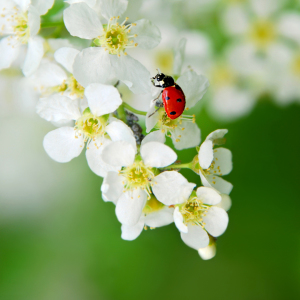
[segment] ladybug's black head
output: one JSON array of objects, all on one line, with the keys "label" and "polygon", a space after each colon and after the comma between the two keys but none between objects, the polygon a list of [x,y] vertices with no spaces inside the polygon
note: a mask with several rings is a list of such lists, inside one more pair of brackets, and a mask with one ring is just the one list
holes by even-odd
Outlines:
[{"label": "ladybug's black head", "polygon": [[174,79],[170,76],[168,76],[162,73],[158,73],[155,77],[152,77],[152,82],[154,86],[159,87],[165,88],[171,86],[173,86],[175,84]]}]

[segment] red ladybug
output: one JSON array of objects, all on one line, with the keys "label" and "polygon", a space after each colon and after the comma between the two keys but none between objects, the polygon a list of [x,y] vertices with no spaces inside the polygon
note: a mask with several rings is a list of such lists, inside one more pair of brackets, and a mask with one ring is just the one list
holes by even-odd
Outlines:
[{"label": "red ladybug", "polygon": [[152,82],[154,86],[164,88],[159,95],[155,100],[159,98],[160,94],[162,94],[163,103],[160,101],[156,101],[156,106],[160,107],[164,106],[166,113],[170,119],[175,119],[179,117],[184,111],[186,102],[184,93],[178,84],[176,84],[173,78],[162,73],[158,73],[155,77],[152,77]]}]

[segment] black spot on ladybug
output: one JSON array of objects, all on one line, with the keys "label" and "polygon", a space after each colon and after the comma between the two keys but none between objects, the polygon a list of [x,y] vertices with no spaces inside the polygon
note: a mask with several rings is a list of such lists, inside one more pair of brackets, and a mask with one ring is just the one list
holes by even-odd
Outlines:
[{"label": "black spot on ladybug", "polygon": [[165,100],[169,100],[171,98],[169,97],[165,97]]},{"label": "black spot on ladybug", "polygon": [[175,88],[178,90],[182,90],[181,89],[179,85],[175,84]]},{"label": "black spot on ladybug", "polygon": [[177,99],[177,102],[182,102],[182,99],[178,98],[180,99]]},{"label": "black spot on ladybug", "polygon": [[174,111],[170,112],[170,115],[175,115],[176,113],[177,112]]}]

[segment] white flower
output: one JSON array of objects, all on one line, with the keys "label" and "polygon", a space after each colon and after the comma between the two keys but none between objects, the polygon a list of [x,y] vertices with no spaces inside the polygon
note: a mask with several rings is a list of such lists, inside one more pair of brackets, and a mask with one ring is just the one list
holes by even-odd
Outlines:
[{"label": "white flower", "polygon": [[[216,238],[212,237],[214,236],[209,235],[209,243],[207,247],[197,249],[200,256],[203,260],[208,260],[213,258],[216,254],[216,249],[217,251],[216,244]],[[214,205],[215,207],[219,207],[223,209],[227,212],[230,209],[231,205],[231,200],[229,196],[225,194],[221,194],[221,202],[217,203],[219,204]]]},{"label": "white flower", "polygon": [[213,187],[221,193],[228,194],[232,191],[232,184],[226,181],[219,176],[225,175],[230,173],[232,169],[232,156],[231,151],[227,149],[222,147],[214,148],[215,145],[224,144],[225,141],[224,136],[228,131],[227,129],[219,129],[209,134],[203,143],[201,144],[198,155],[199,169],[199,174],[203,185],[209,187]]},{"label": "white flower", "polygon": [[[299,22],[299,16],[295,18],[295,14],[287,13],[280,13],[280,8],[283,3],[279,0],[250,0],[248,5],[241,4],[229,5],[227,9],[224,11],[223,18],[224,28],[231,35],[244,41],[244,42],[254,46],[258,51],[269,51],[267,50],[281,40],[282,36],[286,37],[293,38],[300,34],[300,29],[296,27]],[[239,26],[236,26],[237,22]]]},{"label": "white flower", "polygon": [[147,229],[147,225],[151,229],[168,225],[173,222],[173,213],[174,209],[164,205],[160,202],[152,195],[150,199],[146,203],[145,207],[143,209],[142,214],[139,220],[135,225],[131,226],[123,224],[121,228],[122,232],[121,237],[125,240],[134,240],[139,236],[143,229]]},{"label": "white flower", "polygon": [[91,82],[111,83],[115,78],[123,82],[135,93],[139,94],[148,92],[150,88],[150,74],[144,66],[127,54],[126,50],[138,46],[142,48],[149,49],[154,48],[160,41],[160,34],[159,29],[148,20],[144,19],[138,21],[134,23],[127,24],[127,18],[121,23],[119,23],[119,16],[124,13],[127,7],[128,1],[124,0],[113,1],[113,0],[99,1],[100,12],[102,16],[107,20],[107,24],[102,25],[99,16],[96,11],[85,3],[76,3],[71,5],[64,12],[64,21],[67,28],[71,35],[86,39],[94,39],[94,44],[101,47],[92,47],[84,49],[76,58],[74,66],[74,74],[81,85],[85,86]]},{"label": "white flower", "polygon": [[130,128],[122,122],[111,117],[109,117],[109,113],[115,111],[122,102],[119,94],[116,88],[101,84],[91,84],[85,88],[85,94],[88,104],[88,108],[82,113],[80,113],[78,102],[64,96],[54,95],[48,98],[40,99],[38,107],[38,112],[40,116],[47,120],[56,122],[70,120],[75,120],[75,127],[64,126],[50,132],[45,136],[43,144],[46,151],[51,158],[62,163],[67,162],[78,156],[81,152],[85,143],[87,144],[86,156],[90,167],[98,176],[105,176],[108,170],[118,170],[106,164],[101,160],[101,154],[103,147],[113,141],[123,140],[136,141]]},{"label": "white flower", "polygon": [[167,205],[175,205],[174,216],[174,221],[176,226],[181,233],[182,240],[189,246],[196,250],[208,246],[209,242],[209,237],[208,233],[213,236],[216,237],[222,234],[226,230],[228,222],[228,216],[224,209],[214,206],[219,203],[220,203],[222,199],[220,194],[212,188],[206,187],[199,187],[196,192],[192,192],[179,202],[175,193],[177,192],[170,189],[163,198],[161,193],[156,194],[158,200]]},{"label": "white flower", "polygon": [[64,47],[55,51],[54,55],[55,61],[65,68],[61,68],[58,64],[47,60],[43,61],[37,71],[29,77],[35,82],[37,88],[41,93],[44,97],[56,94],[69,97],[73,99],[80,99],[84,98],[84,88],[77,81],[73,75],[73,65],[75,57],[79,54],[79,50],[72,48],[68,47]]},{"label": "white flower", "polygon": [[[292,49],[294,42],[294,46],[300,42],[300,15],[298,14],[289,12],[281,13],[279,9],[283,2],[276,0],[249,0],[250,6],[235,5],[229,7],[225,13],[224,22],[224,27],[235,38],[235,42],[232,48],[230,60],[235,69],[241,74],[246,74],[259,79],[261,86],[265,88],[260,91],[262,93],[274,93],[274,87],[281,76],[274,76],[276,71],[273,64],[277,65],[286,63],[285,47]],[[275,53],[277,54],[276,59],[270,62]],[[275,82],[270,82],[270,79],[275,79]],[[286,42],[287,38],[291,40]],[[236,25],[238,21],[239,26]]]},{"label": "white flower", "polygon": [[265,83],[261,67],[253,64],[249,66],[246,70],[241,70],[238,64],[231,60],[237,60],[237,55],[244,65],[247,52],[239,51],[236,53],[238,47],[228,47],[221,59],[215,58],[210,61],[209,67],[206,71],[212,87],[209,92],[210,99],[207,102],[210,114],[217,120],[230,121],[234,120],[251,112],[256,102],[257,97],[265,90]]},{"label": "white flower", "polygon": [[9,67],[18,56],[20,46],[24,44],[28,44],[28,49],[22,70],[25,76],[28,76],[34,72],[38,67],[44,53],[43,44],[43,39],[37,36],[36,36],[40,28],[40,15],[44,14],[52,7],[54,0],[36,0],[32,5],[30,0],[21,1],[13,0],[5,0],[0,2],[0,34],[7,36],[0,40],[0,70]]},{"label": "white flower", "polygon": [[[156,109],[154,100],[151,103],[150,109],[147,113],[146,118],[146,131],[149,132],[154,128],[160,130],[161,137],[166,135],[170,136],[176,149],[180,150],[193,147],[199,145],[201,139],[200,130],[195,122],[195,116],[182,115],[176,119],[172,120],[167,115],[163,107],[158,112],[154,113]],[[209,85],[207,78],[203,75],[199,75],[192,70],[186,72],[178,78],[177,83],[184,92],[186,100],[186,111],[198,103],[197,102],[201,100]]]},{"label": "white flower", "polygon": [[[153,141],[142,143],[139,152],[137,152],[136,144],[123,141],[118,141],[110,144],[103,149],[101,157],[107,163],[122,170],[118,173],[109,171],[107,176],[104,180],[101,188],[104,201],[111,201],[116,203],[116,214],[119,221],[124,225],[133,226],[138,223],[143,209],[146,203],[147,198],[151,198],[152,189],[160,181],[157,168],[161,168],[169,165],[177,159],[176,153],[169,147],[161,143]],[[171,173],[173,172],[164,172],[161,174]],[[166,184],[172,184],[171,180]]]},{"label": "white flower", "polygon": [[299,46],[294,49],[291,49],[287,47],[281,47],[281,49],[277,48],[275,52],[274,50],[269,57],[269,68],[271,71],[269,75],[269,83],[268,81],[270,95],[271,93],[274,99],[277,104],[282,105],[287,105],[295,102],[299,103],[300,99],[299,95],[300,93],[300,48]]}]

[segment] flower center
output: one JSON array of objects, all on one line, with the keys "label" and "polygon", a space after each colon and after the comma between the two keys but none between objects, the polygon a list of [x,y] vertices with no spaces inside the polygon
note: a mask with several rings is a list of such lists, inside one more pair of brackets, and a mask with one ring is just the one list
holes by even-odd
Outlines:
[{"label": "flower center", "polygon": [[7,19],[3,22],[0,22],[0,24],[2,23],[3,24],[1,28],[0,29],[0,34],[10,34],[13,32],[14,34],[20,42],[24,44],[27,43],[28,39],[30,35],[30,29],[28,26],[28,17],[27,12],[20,12],[19,8],[15,6],[11,9],[9,9],[3,8],[3,11],[0,17],[5,18]]},{"label": "flower center", "polygon": [[179,132],[174,130],[180,126],[182,132],[183,131],[185,130],[185,127],[182,127],[182,121],[186,121],[195,123],[195,115],[190,115],[192,116],[186,115],[182,115],[175,119],[170,119],[167,115],[164,109],[161,109],[157,112],[159,113],[159,117],[157,125],[158,129],[159,129],[169,137],[173,137],[176,142],[179,142],[182,135],[177,133]]},{"label": "flower center", "polygon": [[218,87],[235,84],[235,83],[237,80],[236,74],[235,73],[229,66],[225,65],[222,64],[222,65],[217,66],[212,69],[210,77],[212,84],[213,84]]},{"label": "flower center", "polygon": [[84,87],[80,85],[74,77],[75,76],[72,76],[68,78],[67,83],[67,88],[66,90],[70,92],[70,95],[77,95],[78,97],[83,98],[84,92]]},{"label": "flower center", "polygon": [[107,121],[106,120],[103,116],[99,117],[96,116],[89,112],[89,108],[88,110],[87,108],[88,112],[86,112],[77,120],[75,124],[76,136],[81,136],[83,133],[84,137],[84,142],[88,142],[95,141],[97,137],[102,137],[105,133],[105,129]]},{"label": "flower center", "polygon": [[258,48],[265,48],[271,44],[275,39],[276,35],[276,31],[273,23],[269,21],[265,20],[261,20],[254,23],[250,32],[250,37],[254,43]]},{"label": "flower center", "polygon": [[196,197],[191,197],[186,203],[182,205],[179,209],[183,217],[185,223],[191,223],[195,225],[200,225],[203,229],[205,225],[203,221],[203,217],[205,216],[207,212],[210,207],[209,205],[205,205],[201,200]]},{"label": "flower center", "polygon": [[118,173],[123,176],[125,179],[123,183],[125,188],[125,190],[132,190],[136,188],[141,188],[146,191],[148,195],[148,199],[150,199],[151,195],[151,185],[152,185],[151,181],[155,176],[152,168],[144,164],[143,161],[135,161],[131,166],[125,167]]},{"label": "flower center", "polygon": [[130,32],[132,27],[137,25],[133,23],[126,25],[125,24],[128,19],[129,18],[125,18],[124,22],[120,24],[116,21],[120,18],[118,17],[111,18],[106,26],[103,26],[103,34],[93,41],[98,46],[104,47],[111,54],[120,56],[123,51],[126,56],[127,54],[125,51],[126,48],[132,48],[137,46],[138,44],[134,42],[133,38],[137,37],[137,34],[131,35]]},{"label": "flower center", "polygon": [[158,211],[165,207],[165,205],[158,201],[154,195],[152,193],[151,197],[146,203],[145,207],[143,209],[143,213],[146,215],[153,212]]},{"label": "flower center", "polygon": [[[154,195],[152,194],[149,200],[149,197],[143,209],[143,212],[144,216],[148,216],[147,215],[160,210],[164,208],[165,206],[165,205],[158,201]],[[145,224],[144,226],[144,230],[147,230],[148,228]],[[150,227],[151,230],[156,228],[154,227]]]},{"label": "flower center", "polygon": [[68,79],[63,81],[61,85],[50,88],[46,90],[46,94],[51,94],[56,92],[60,93],[65,92],[65,91],[70,93],[70,96],[75,96],[78,98],[83,98],[84,94],[84,87],[80,85],[74,77],[74,76],[71,75]]}]

